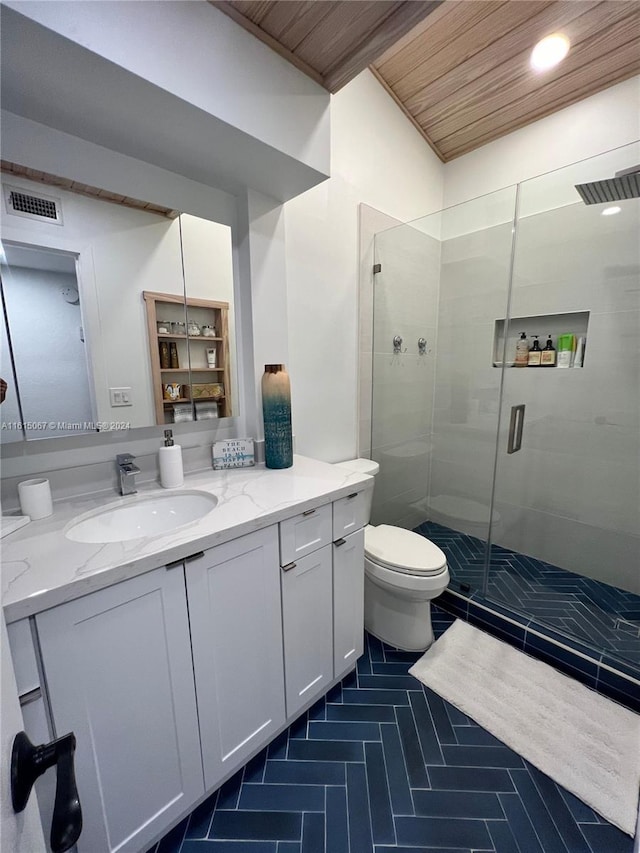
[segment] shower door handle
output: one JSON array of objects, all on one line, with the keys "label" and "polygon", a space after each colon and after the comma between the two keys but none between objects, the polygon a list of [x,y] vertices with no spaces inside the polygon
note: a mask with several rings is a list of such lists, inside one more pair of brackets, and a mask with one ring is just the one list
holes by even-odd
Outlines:
[{"label": "shower door handle", "polygon": [[521,450],[524,422],[525,404],[521,404],[512,407],[509,428],[507,451],[508,455]]}]

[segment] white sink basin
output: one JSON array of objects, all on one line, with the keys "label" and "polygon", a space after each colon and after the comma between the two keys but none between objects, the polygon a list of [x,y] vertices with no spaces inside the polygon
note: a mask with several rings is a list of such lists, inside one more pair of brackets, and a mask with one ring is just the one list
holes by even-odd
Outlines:
[{"label": "white sink basin", "polygon": [[165,534],[202,518],[215,508],[218,502],[215,496],[203,491],[182,491],[147,497],[132,498],[128,503],[118,503],[79,517],[72,522],[65,532],[65,536],[72,541],[87,543],[103,543],[120,542],[139,538]]}]

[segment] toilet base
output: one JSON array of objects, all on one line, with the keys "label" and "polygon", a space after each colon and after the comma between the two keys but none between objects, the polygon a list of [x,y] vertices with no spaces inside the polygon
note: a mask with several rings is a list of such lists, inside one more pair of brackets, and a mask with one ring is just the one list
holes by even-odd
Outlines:
[{"label": "toilet base", "polygon": [[365,576],[365,602],[364,615],[365,629],[374,636],[387,644],[406,651],[424,651],[432,645],[434,638],[431,621],[431,600],[422,600],[400,599],[396,593],[388,591]]}]

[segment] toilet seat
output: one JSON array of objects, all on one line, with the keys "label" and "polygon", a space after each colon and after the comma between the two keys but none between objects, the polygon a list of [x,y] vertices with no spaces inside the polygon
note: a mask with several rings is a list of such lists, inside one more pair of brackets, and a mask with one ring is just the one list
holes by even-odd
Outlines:
[{"label": "toilet seat", "polygon": [[421,535],[405,529],[388,525],[370,526],[365,527],[365,557],[372,563],[382,568],[399,574],[423,577],[438,575],[448,568],[445,554],[439,547]]}]

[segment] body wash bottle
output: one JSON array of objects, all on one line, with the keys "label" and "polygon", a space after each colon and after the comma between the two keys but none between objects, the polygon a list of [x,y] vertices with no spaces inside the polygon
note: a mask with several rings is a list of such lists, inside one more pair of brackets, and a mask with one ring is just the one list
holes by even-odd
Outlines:
[{"label": "body wash bottle", "polygon": [[551,337],[549,334],[545,347],[542,351],[541,356],[541,367],[555,367],[556,363],[556,351],[552,343]]},{"label": "body wash bottle", "polygon": [[533,345],[528,355],[528,367],[537,367],[541,366],[541,362],[542,352],[540,346],[539,347],[538,335],[533,335],[534,340]]},{"label": "body wash bottle", "polygon": [[164,444],[159,450],[159,456],[160,478],[161,486],[165,488],[177,488],[183,485],[184,480],[182,454],[180,445],[175,445],[173,439],[172,430],[164,430],[165,439]]}]

